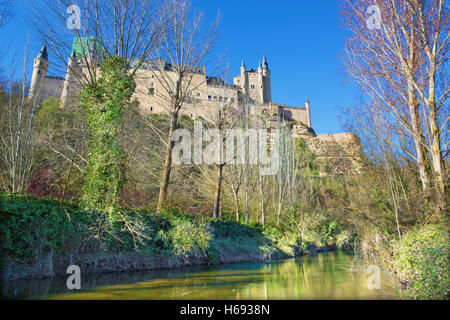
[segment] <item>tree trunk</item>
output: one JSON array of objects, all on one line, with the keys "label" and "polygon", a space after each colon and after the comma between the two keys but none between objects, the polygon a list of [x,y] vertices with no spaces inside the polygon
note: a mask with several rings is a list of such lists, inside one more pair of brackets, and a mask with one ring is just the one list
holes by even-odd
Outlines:
[{"label": "tree trunk", "polygon": [[435,74],[436,66],[432,61],[430,68],[429,86],[428,103],[428,117],[431,134],[431,148],[432,162],[435,178],[435,183],[438,194],[438,205],[440,209],[445,208],[445,199],[446,193],[445,186],[446,182],[444,177],[445,173],[440,140],[441,139],[440,130],[438,125],[435,95],[435,84],[436,78]]},{"label": "tree trunk", "polygon": [[240,187],[235,188],[234,184],[232,183],[231,182],[232,188],[232,192],[233,192],[235,208],[236,220],[238,222],[240,222],[240,218],[239,201],[238,195],[239,193]]},{"label": "tree trunk", "polygon": [[264,225],[265,223],[265,216],[264,199],[263,182],[262,176],[260,173],[259,178],[259,185],[261,201],[261,224]]},{"label": "tree trunk", "polygon": [[174,108],[175,111],[171,113],[171,122],[169,131],[168,144],[167,146],[165,162],[161,179],[160,188],[160,192],[159,194],[157,211],[159,214],[166,204],[168,189],[172,167],[172,153],[175,143],[172,139],[173,134],[176,128],[177,128],[178,112],[177,108]]},{"label": "tree trunk", "polygon": [[417,162],[420,176],[424,193],[424,197],[427,198],[430,196],[430,178],[429,174],[426,169],[426,159],[425,142],[423,137],[422,132],[418,110],[418,104],[416,98],[415,90],[412,84],[412,79],[408,85],[408,95],[409,101],[408,105],[410,113],[411,119],[411,124],[413,133],[413,137],[415,145],[417,156]]},{"label": "tree trunk", "polygon": [[218,171],[216,188],[213,212],[213,218],[219,218],[221,215],[220,204],[221,196],[221,192],[223,176],[223,165],[218,165]]},{"label": "tree trunk", "polygon": [[278,198],[278,203],[277,220],[277,226],[279,226],[281,214],[282,208],[282,197],[281,192],[280,190],[279,200]]},{"label": "tree trunk", "polygon": [[235,206],[236,220],[238,222],[240,222],[240,218],[239,203],[238,194],[236,193],[234,193]]}]

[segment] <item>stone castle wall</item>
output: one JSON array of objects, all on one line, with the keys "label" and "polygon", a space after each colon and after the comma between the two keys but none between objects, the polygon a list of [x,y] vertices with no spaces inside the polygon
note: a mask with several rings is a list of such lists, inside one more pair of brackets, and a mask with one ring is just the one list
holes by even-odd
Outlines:
[{"label": "stone castle wall", "polygon": [[312,129],[302,124],[295,124],[293,127],[293,138],[300,138],[304,140],[308,148],[317,158],[319,165],[319,172],[321,176],[330,175],[351,175],[358,174],[361,170],[362,166],[361,161],[363,153],[360,137],[356,134],[352,133],[326,134],[322,134],[316,135]]},{"label": "stone castle wall", "polygon": [[357,174],[361,171],[362,163],[361,165],[362,147],[359,136],[353,133],[342,133],[338,134],[324,134],[313,137],[306,137],[306,142],[308,147],[316,156],[320,164],[320,175],[353,175]]},{"label": "stone castle wall", "polygon": [[40,98],[41,102],[51,97],[55,97],[57,98],[61,97],[62,92],[64,83],[65,80],[63,78],[51,77],[45,77],[43,83],[43,90],[41,90],[41,93]]}]

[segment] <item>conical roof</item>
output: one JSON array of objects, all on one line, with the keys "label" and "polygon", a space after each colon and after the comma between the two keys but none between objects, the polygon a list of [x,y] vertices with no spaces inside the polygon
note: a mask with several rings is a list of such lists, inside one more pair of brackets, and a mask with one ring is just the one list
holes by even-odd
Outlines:
[{"label": "conical roof", "polygon": [[45,42],[42,48],[37,57],[37,58],[41,58],[47,60],[48,60],[48,55],[46,43]]}]

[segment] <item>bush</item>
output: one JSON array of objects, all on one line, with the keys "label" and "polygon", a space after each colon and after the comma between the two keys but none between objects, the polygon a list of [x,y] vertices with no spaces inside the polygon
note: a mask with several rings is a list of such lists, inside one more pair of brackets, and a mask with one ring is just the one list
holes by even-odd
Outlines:
[{"label": "bush", "polygon": [[0,250],[3,257],[15,258],[24,262],[28,262],[41,256],[43,251],[53,250],[55,253],[70,252],[79,248],[82,243],[88,240],[93,232],[90,228],[93,224],[93,214],[79,209],[75,206],[67,204],[61,206],[59,202],[51,199],[37,199],[28,195],[0,195]]},{"label": "bush", "polygon": [[396,262],[394,268],[400,279],[406,282],[406,296],[413,299],[427,300],[434,299],[447,299],[450,285],[449,268],[449,262],[450,246],[448,233],[445,227],[438,225],[428,225],[415,228],[411,231],[400,241],[394,247],[394,257]]},{"label": "bush", "polygon": [[212,237],[208,227],[209,224],[203,218],[199,218],[192,222],[185,222],[175,225],[168,234],[172,242],[173,250],[176,255],[183,256],[190,254],[206,256],[208,251],[209,243]]}]

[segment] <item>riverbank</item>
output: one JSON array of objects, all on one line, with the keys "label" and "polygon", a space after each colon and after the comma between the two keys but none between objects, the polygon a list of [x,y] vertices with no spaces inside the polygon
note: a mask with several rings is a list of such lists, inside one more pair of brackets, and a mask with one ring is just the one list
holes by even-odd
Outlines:
[{"label": "riverbank", "polygon": [[264,263],[244,263],[189,267],[166,270],[89,274],[81,274],[81,290],[69,290],[66,284],[67,276],[28,280],[0,281],[0,299],[26,299],[113,300],[175,300],[179,299],[196,300],[210,299],[229,300],[260,300],[345,299],[398,299],[399,295],[389,276],[383,273],[381,275],[382,290],[370,290],[367,285],[367,280],[370,275],[366,273],[364,267],[354,268],[361,262],[352,252],[338,251],[305,256],[300,259],[288,259],[280,261]]},{"label": "riverbank", "polygon": [[318,246],[313,243],[302,242],[298,235],[288,230],[254,224],[250,225],[229,221],[185,214],[176,210],[169,211],[159,214],[147,211],[119,211],[113,219],[104,213],[94,212],[82,209],[75,204],[63,203],[49,199],[39,199],[28,196],[4,196],[0,196],[1,226],[1,279],[26,279],[66,275],[66,270],[69,265],[78,265],[84,273],[99,273],[164,269],[171,269],[187,266],[225,264],[247,262],[266,262],[294,257],[307,253],[334,250],[334,245]]}]

